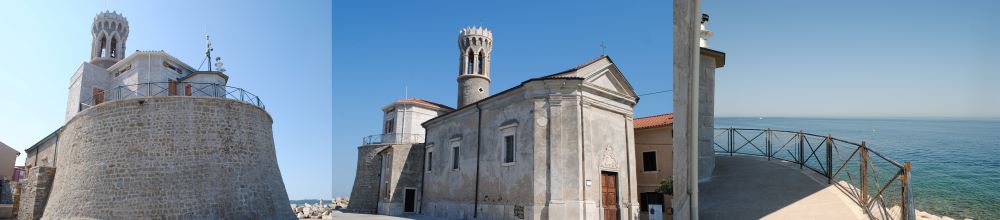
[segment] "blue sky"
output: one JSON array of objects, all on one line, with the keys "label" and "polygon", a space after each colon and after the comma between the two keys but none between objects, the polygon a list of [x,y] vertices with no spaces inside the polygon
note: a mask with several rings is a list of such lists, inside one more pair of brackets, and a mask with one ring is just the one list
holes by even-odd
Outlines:
[{"label": "blue sky", "polygon": [[1000,63],[1000,2],[987,0],[964,1],[814,1],[773,0],[769,1],[703,1],[703,10],[712,16],[708,28],[716,33],[709,41],[711,47],[727,53],[727,65],[717,71],[716,115],[723,116],[875,117],[1000,117],[1000,73],[995,66]]},{"label": "blue sky", "polygon": [[[403,1],[390,3],[377,1],[338,2],[334,3],[333,24],[334,108],[334,158],[335,164],[333,189],[335,194],[349,195],[355,172],[357,150],[363,136],[381,133],[381,107],[405,96],[407,87],[409,96],[455,106],[456,102],[458,61],[457,34],[462,27],[481,25],[493,30],[494,42],[491,67],[491,94],[511,88],[530,78],[551,74],[576,66],[601,55],[602,40],[607,46],[607,52],[639,94],[671,89],[671,18],[669,1],[647,4],[598,2],[566,4],[546,1],[511,3],[471,1]],[[671,106],[671,92],[643,96],[635,110],[635,116],[645,116],[670,112]]]},{"label": "blue sky", "polygon": [[[67,1],[15,1],[0,1],[0,20],[5,31],[0,37],[0,64],[1,70],[0,94],[4,94],[0,106],[0,140],[18,150],[24,150],[63,124],[69,78],[81,63],[89,59],[91,22],[96,14],[107,9],[123,12],[131,26],[125,54],[138,50],[163,50],[194,67],[198,67],[204,56],[204,36],[206,32],[211,35],[215,49],[214,56],[221,56],[230,77],[229,85],[243,88],[261,97],[274,121],[273,128],[278,162],[290,199],[331,198],[331,108],[331,7],[328,1],[273,1],[263,2],[225,1]],[[23,153],[17,164],[23,164]]]}]

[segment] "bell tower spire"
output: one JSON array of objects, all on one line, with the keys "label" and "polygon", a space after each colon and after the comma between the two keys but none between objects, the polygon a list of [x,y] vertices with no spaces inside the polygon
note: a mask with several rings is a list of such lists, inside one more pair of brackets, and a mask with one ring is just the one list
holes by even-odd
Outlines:
[{"label": "bell tower spire", "polygon": [[490,78],[490,63],[493,39],[491,31],[482,27],[468,27],[461,30],[459,34],[458,40],[460,64],[458,78],[458,100],[457,107],[462,107],[469,104],[474,103],[489,96]]},{"label": "bell tower spire", "polygon": [[125,46],[129,31],[128,21],[124,16],[119,13],[111,11],[106,11],[95,16],[92,26],[92,39],[91,63],[102,67],[107,68],[124,58]]}]

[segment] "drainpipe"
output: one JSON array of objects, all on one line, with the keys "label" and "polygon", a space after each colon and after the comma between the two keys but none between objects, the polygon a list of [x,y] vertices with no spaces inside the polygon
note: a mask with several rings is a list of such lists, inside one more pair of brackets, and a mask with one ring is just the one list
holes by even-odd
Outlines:
[{"label": "drainpipe", "polygon": [[[585,202],[586,198],[586,166],[586,158],[585,135],[584,112],[583,104],[584,104],[582,89],[578,87],[580,114],[579,118],[580,122],[580,146],[582,177],[584,177],[582,182],[583,186],[580,191],[581,197]],[[584,207],[582,215],[586,220],[586,211],[587,207]],[[603,203],[599,200],[599,206],[603,207]],[[603,212],[603,208],[599,211]]]},{"label": "drainpipe", "polygon": [[[635,185],[633,181],[632,177],[634,173],[631,168],[632,163],[626,162],[627,168],[625,173],[629,184],[625,186],[628,188],[628,202],[628,214],[631,218],[635,210],[632,210],[632,203],[631,205],[632,199],[632,190],[631,186]],[[626,157],[626,161],[632,161],[631,158],[633,146],[629,146],[630,139],[629,136],[629,129],[628,122],[629,120],[627,115],[623,115],[623,119],[624,123],[623,125],[625,129],[625,147],[626,151],[625,153]]]},{"label": "drainpipe", "polygon": [[421,158],[422,164],[420,172],[421,172],[421,176],[420,203],[418,214],[422,214],[422,212],[424,205],[424,193],[426,182],[425,176],[426,172],[427,158],[426,159],[427,153],[427,140],[429,136],[429,131],[425,130],[424,135],[426,136],[424,137],[423,152]]},{"label": "drainpipe", "polygon": [[477,111],[478,116],[477,123],[477,141],[476,170],[475,183],[474,214],[473,218],[478,218],[478,204],[479,180],[480,160],[481,138],[481,129],[482,111],[478,102],[475,104]]}]

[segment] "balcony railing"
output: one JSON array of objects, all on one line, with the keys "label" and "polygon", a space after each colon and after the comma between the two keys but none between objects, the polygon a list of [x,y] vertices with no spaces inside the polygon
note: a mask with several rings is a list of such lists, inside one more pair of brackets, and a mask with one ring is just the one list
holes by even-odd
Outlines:
[{"label": "balcony railing", "polygon": [[424,143],[424,134],[398,133],[387,133],[385,134],[379,134],[367,136],[363,138],[363,145],[380,144],[403,144]]},{"label": "balcony railing", "polygon": [[829,184],[836,186],[856,203],[870,219],[915,219],[910,182],[910,162],[898,163],[871,149],[863,141],[859,144],[854,142],[838,139],[829,135],[825,136],[801,132],[766,129],[716,128],[713,144],[716,154],[745,155],[765,157],[769,160],[776,159],[798,164],[799,168],[807,168],[826,177]]},{"label": "balcony railing", "polygon": [[153,83],[143,83],[119,86],[108,90],[103,90],[95,89],[89,98],[81,97],[80,107],[79,111],[106,102],[116,100],[142,97],[165,96],[193,96],[222,98],[236,100],[249,104],[257,106],[263,109],[265,108],[259,97],[241,88],[233,87],[219,84],[186,82],[157,82]]}]

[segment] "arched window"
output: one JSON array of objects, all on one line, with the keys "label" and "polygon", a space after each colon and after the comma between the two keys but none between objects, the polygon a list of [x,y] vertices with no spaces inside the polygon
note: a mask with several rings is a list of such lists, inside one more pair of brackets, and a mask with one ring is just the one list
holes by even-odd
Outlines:
[{"label": "arched window", "polygon": [[472,74],[474,69],[475,62],[474,61],[474,55],[471,50],[470,52],[469,50],[468,56],[467,54],[468,60],[466,74]]},{"label": "arched window", "polygon": [[98,53],[98,57],[102,57],[105,55],[106,43],[107,41],[106,36],[102,36],[100,42],[100,47]]},{"label": "arched window", "polygon": [[118,58],[117,49],[117,45],[118,45],[116,37],[112,37],[111,45],[110,56],[113,58]]},{"label": "arched window", "polygon": [[484,75],[484,69],[485,57],[483,52],[481,50],[479,53],[478,60],[479,58],[478,67],[478,74],[483,75]]}]

